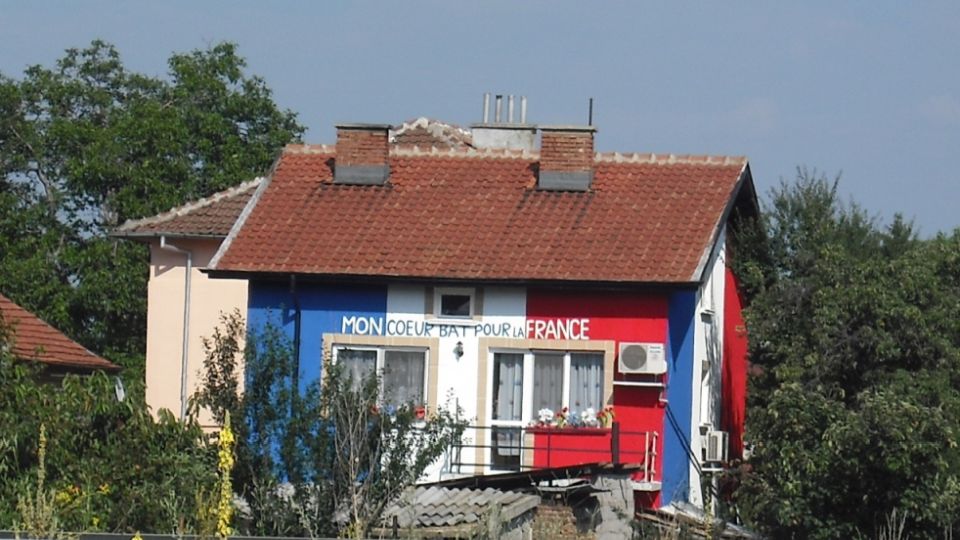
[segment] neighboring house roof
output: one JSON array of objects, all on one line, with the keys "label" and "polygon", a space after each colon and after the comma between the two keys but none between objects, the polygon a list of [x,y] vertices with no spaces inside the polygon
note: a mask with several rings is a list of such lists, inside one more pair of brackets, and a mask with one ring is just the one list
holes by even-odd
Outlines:
[{"label": "neighboring house roof", "polygon": [[90,370],[101,369],[111,371],[120,370],[119,366],[96,355],[6,297],[0,294],[0,313],[4,324],[11,333],[11,351],[16,358],[41,362],[50,366],[69,369]]},{"label": "neighboring house roof", "polygon": [[460,148],[473,148],[472,134],[468,131],[457,126],[421,117],[402,124],[390,132],[390,142],[394,144],[417,146],[424,149],[435,148],[441,149]]},{"label": "neighboring house roof", "polygon": [[392,504],[385,512],[385,517],[388,522],[394,516],[398,516],[398,526],[404,528],[420,528],[453,527],[485,523],[492,512],[497,511],[501,522],[508,522],[536,508],[540,503],[540,496],[488,488],[483,490],[471,489],[454,489],[435,487],[417,487],[412,494]]},{"label": "neighboring house roof", "polygon": [[197,200],[155,216],[126,222],[113,232],[113,236],[136,238],[141,237],[151,238],[163,235],[173,237],[205,237],[222,238],[226,236],[261,182],[262,178],[257,178],[204,198]]},{"label": "neighboring house roof", "polygon": [[699,282],[719,231],[744,183],[752,186],[746,159],[729,157],[596,154],[592,187],[584,193],[537,190],[538,152],[457,148],[444,151],[392,146],[389,153],[390,176],[386,186],[334,185],[335,147],[318,145],[287,145],[267,181],[212,261],[211,268],[224,274],[240,272],[309,274],[323,276],[541,282],[675,283]]}]

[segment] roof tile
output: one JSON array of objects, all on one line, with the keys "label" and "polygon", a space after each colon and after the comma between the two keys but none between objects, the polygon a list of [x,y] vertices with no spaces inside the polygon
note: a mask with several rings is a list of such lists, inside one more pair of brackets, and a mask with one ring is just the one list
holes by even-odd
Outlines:
[{"label": "roof tile", "polygon": [[597,154],[593,184],[588,192],[537,191],[537,153],[491,152],[469,148],[423,152],[394,147],[389,158],[390,178],[385,186],[353,186],[332,184],[335,149],[305,152],[299,144],[284,151],[267,186],[238,233],[216,262],[216,270],[340,275],[477,280],[586,281],[663,283],[696,281],[694,275],[746,165],[745,158]]},{"label": "roof tile", "polygon": [[9,299],[0,293],[0,314],[4,323],[12,333],[12,352],[17,359],[36,361],[53,366],[84,369],[102,369],[110,371],[121,369],[117,365],[96,355]]}]

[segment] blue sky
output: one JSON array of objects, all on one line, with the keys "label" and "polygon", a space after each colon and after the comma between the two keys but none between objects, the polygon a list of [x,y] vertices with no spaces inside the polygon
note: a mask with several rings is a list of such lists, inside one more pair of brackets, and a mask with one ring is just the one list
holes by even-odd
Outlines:
[{"label": "blue sky", "polygon": [[264,76],[280,105],[298,112],[309,142],[333,142],[335,121],[400,123],[422,115],[466,125],[480,120],[483,92],[528,96],[530,121],[538,123],[586,123],[588,98],[594,97],[599,151],[748,155],[761,194],[803,166],[834,176],[842,172],[841,191],[885,221],[898,211],[915,220],[925,237],[960,226],[960,166],[960,2],[630,2],[498,1],[477,2],[101,2],[3,2],[0,7],[0,73],[18,77],[29,63],[51,65],[67,47],[81,47],[98,37],[118,46],[128,68],[163,75],[170,52],[203,48],[224,40],[237,42],[251,72]]}]

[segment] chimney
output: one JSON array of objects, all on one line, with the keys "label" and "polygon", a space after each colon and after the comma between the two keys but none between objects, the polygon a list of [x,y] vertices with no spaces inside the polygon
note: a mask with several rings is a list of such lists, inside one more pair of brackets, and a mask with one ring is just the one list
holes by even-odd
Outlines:
[{"label": "chimney", "polygon": [[337,124],[336,154],[334,176],[334,183],[353,185],[384,185],[389,177],[388,157],[389,153],[389,140],[388,135],[390,126],[385,124]]},{"label": "chimney", "polygon": [[590,126],[565,126],[541,126],[541,141],[538,188],[546,190],[573,191],[588,191],[593,178],[594,156],[594,136],[597,128]]},{"label": "chimney", "polygon": [[490,121],[490,94],[485,92],[483,103],[483,119],[482,123],[472,125],[473,145],[477,148],[503,148],[533,151],[535,147],[536,133],[536,126],[526,123],[527,100],[525,96],[520,96],[520,118],[519,123],[514,122],[515,96],[511,95],[506,96],[506,122],[503,117],[503,107],[504,95],[495,95],[493,122]]}]

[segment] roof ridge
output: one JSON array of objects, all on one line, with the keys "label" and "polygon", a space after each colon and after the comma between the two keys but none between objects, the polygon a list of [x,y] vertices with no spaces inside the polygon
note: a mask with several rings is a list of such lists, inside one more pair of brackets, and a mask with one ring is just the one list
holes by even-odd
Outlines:
[{"label": "roof ridge", "polygon": [[407,121],[391,129],[389,136],[390,142],[393,143],[398,135],[401,135],[407,131],[419,128],[426,130],[432,136],[449,141],[450,139],[458,137],[465,140],[463,142],[470,144],[472,140],[472,132],[458,125],[437,120],[422,116],[413,120]]},{"label": "roof ridge", "polygon": [[226,198],[232,197],[245,192],[259,185],[264,177],[257,177],[202,198],[190,201],[182,205],[174,207],[162,213],[144,218],[127,220],[114,232],[123,232],[131,230],[147,225],[154,225],[182,216],[220,201]]},{"label": "roof ridge", "polygon": [[595,156],[595,161],[609,163],[643,163],[664,165],[669,164],[693,164],[727,166],[732,165],[741,165],[748,160],[745,156],[704,155],[682,154],[630,153],[612,152],[598,152]]},{"label": "roof ridge", "polygon": [[335,145],[329,144],[292,143],[286,145],[283,150],[283,154],[331,154],[335,153]]},{"label": "roof ridge", "polygon": [[415,157],[448,157],[477,158],[492,157],[522,159],[529,159],[537,157],[539,153],[523,149],[501,148],[483,148],[463,147],[437,148],[436,146],[424,147],[417,145],[397,145],[390,148],[390,156]]}]

